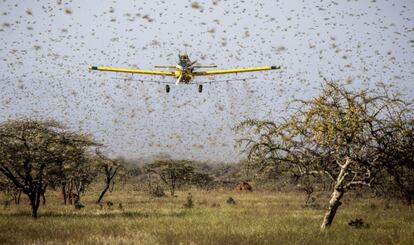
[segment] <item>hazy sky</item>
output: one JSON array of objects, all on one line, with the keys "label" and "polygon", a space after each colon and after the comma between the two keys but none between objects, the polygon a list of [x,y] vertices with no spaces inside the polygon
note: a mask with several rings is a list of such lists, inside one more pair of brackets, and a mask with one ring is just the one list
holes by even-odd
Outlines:
[{"label": "hazy sky", "polygon": [[[91,0],[66,1],[54,0],[32,1],[0,0],[0,121],[22,117],[53,118],[60,120],[73,129],[90,132],[114,154],[130,157],[144,157],[163,152],[178,158],[198,159],[235,162],[241,159],[240,148],[234,147],[237,136],[231,128],[237,123],[247,118],[277,119],[283,112],[286,102],[293,98],[308,98],[318,93],[323,77],[348,83],[355,87],[374,87],[377,82],[394,85],[409,99],[413,99],[414,79],[414,1],[354,1],[278,1],[274,0],[256,1],[225,0],[191,1],[111,1]],[[155,65],[176,65],[178,52],[188,50],[190,58],[204,64],[215,64],[224,69],[228,68],[269,65],[281,65],[283,70],[248,74],[216,76],[216,80],[256,76],[258,78],[240,82],[205,85],[203,93],[198,93],[195,85],[172,86],[170,94],[165,94],[165,85],[119,80],[120,74],[87,71],[87,64],[121,67],[137,67],[150,70]],[[173,78],[164,78],[134,75],[134,78],[175,82]],[[205,76],[197,81],[209,81]]]}]

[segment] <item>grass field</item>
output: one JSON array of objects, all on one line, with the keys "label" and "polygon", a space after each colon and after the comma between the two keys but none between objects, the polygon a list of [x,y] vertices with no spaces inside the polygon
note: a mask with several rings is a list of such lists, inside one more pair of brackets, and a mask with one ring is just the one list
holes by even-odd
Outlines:
[{"label": "grass field", "polygon": [[[188,192],[177,192],[178,197],[151,198],[144,193],[132,191],[120,191],[111,193],[105,199],[115,202],[111,210],[106,205],[102,208],[94,203],[97,195],[87,194],[82,201],[86,206],[81,210],[76,210],[70,205],[61,205],[61,199],[58,192],[49,192],[47,196],[48,205],[40,207],[38,220],[33,220],[30,216],[28,201],[24,198],[19,206],[12,205],[7,208],[0,208],[0,244],[170,244],[414,244],[414,213],[411,207],[396,203],[387,204],[385,200],[369,198],[352,199],[345,197],[332,226],[327,232],[321,233],[319,229],[328,199],[326,193],[317,198],[321,208],[302,208],[304,196],[302,193],[278,193],[268,192],[238,193],[227,191],[217,191],[205,192],[192,190],[194,208],[190,209],[183,208]],[[361,217],[370,227],[358,229],[349,226],[348,221]],[[231,195],[236,201],[236,205],[230,205],[225,202]],[[123,210],[118,207],[121,201]]]}]

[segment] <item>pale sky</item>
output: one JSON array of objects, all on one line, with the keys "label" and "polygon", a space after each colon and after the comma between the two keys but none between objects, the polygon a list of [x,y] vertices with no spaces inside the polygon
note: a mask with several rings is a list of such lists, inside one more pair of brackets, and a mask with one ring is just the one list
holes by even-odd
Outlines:
[{"label": "pale sky", "polygon": [[[318,93],[323,77],[350,83],[355,87],[374,88],[379,81],[394,86],[408,99],[413,99],[414,57],[414,1],[338,1],[243,1],[235,0],[183,1],[106,1],[90,0],[62,1],[56,0],[32,1],[0,0],[0,121],[22,117],[53,118],[63,122],[72,129],[92,133],[97,140],[106,144],[108,153],[130,157],[145,157],[160,153],[167,153],[176,158],[234,162],[243,158],[234,142],[239,137],[231,129],[235,124],[247,118],[255,118],[277,120],[282,114],[287,102],[293,98],[307,99]],[[165,85],[120,80],[115,73],[91,72],[87,70],[87,64],[131,68],[152,69],[154,65],[176,65],[178,52],[187,50],[191,59],[203,64],[215,64],[224,69],[250,66],[281,65],[283,70],[248,74],[217,76],[215,80],[256,77],[245,82],[221,83],[204,86],[203,94],[198,93],[195,85],[172,86],[170,94],[165,94]],[[134,75],[136,79],[167,81],[174,83],[174,79]],[[199,82],[208,81],[204,76]]]}]

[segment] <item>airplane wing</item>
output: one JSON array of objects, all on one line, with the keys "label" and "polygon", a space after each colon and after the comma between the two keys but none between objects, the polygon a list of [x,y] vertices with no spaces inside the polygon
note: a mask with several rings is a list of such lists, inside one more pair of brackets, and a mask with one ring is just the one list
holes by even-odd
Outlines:
[{"label": "airplane wing", "polygon": [[143,83],[149,83],[166,84],[172,84],[171,82],[161,81],[149,80],[139,79],[135,79],[131,77],[112,77],[112,79],[114,79],[126,81],[137,81]]},{"label": "airplane wing", "polygon": [[132,69],[116,68],[108,67],[92,66],[88,66],[89,70],[107,71],[112,72],[128,73],[139,74],[157,75],[164,76],[175,76],[175,73],[172,71],[167,71],[147,70]]},{"label": "airplane wing", "polygon": [[218,75],[222,74],[239,73],[246,72],[263,71],[267,70],[280,69],[280,66],[264,66],[262,67],[243,68],[224,70],[213,70],[207,71],[193,72],[193,75],[195,76],[199,76]]}]

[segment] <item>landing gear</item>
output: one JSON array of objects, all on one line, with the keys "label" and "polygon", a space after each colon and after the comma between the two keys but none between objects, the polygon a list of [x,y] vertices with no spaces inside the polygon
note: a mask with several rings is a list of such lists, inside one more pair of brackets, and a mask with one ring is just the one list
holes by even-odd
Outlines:
[{"label": "landing gear", "polygon": [[170,86],[168,85],[166,85],[166,93],[169,93],[170,91]]},{"label": "landing gear", "polygon": [[200,84],[198,87],[198,92],[201,93],[202,93],[203,85]]}]

